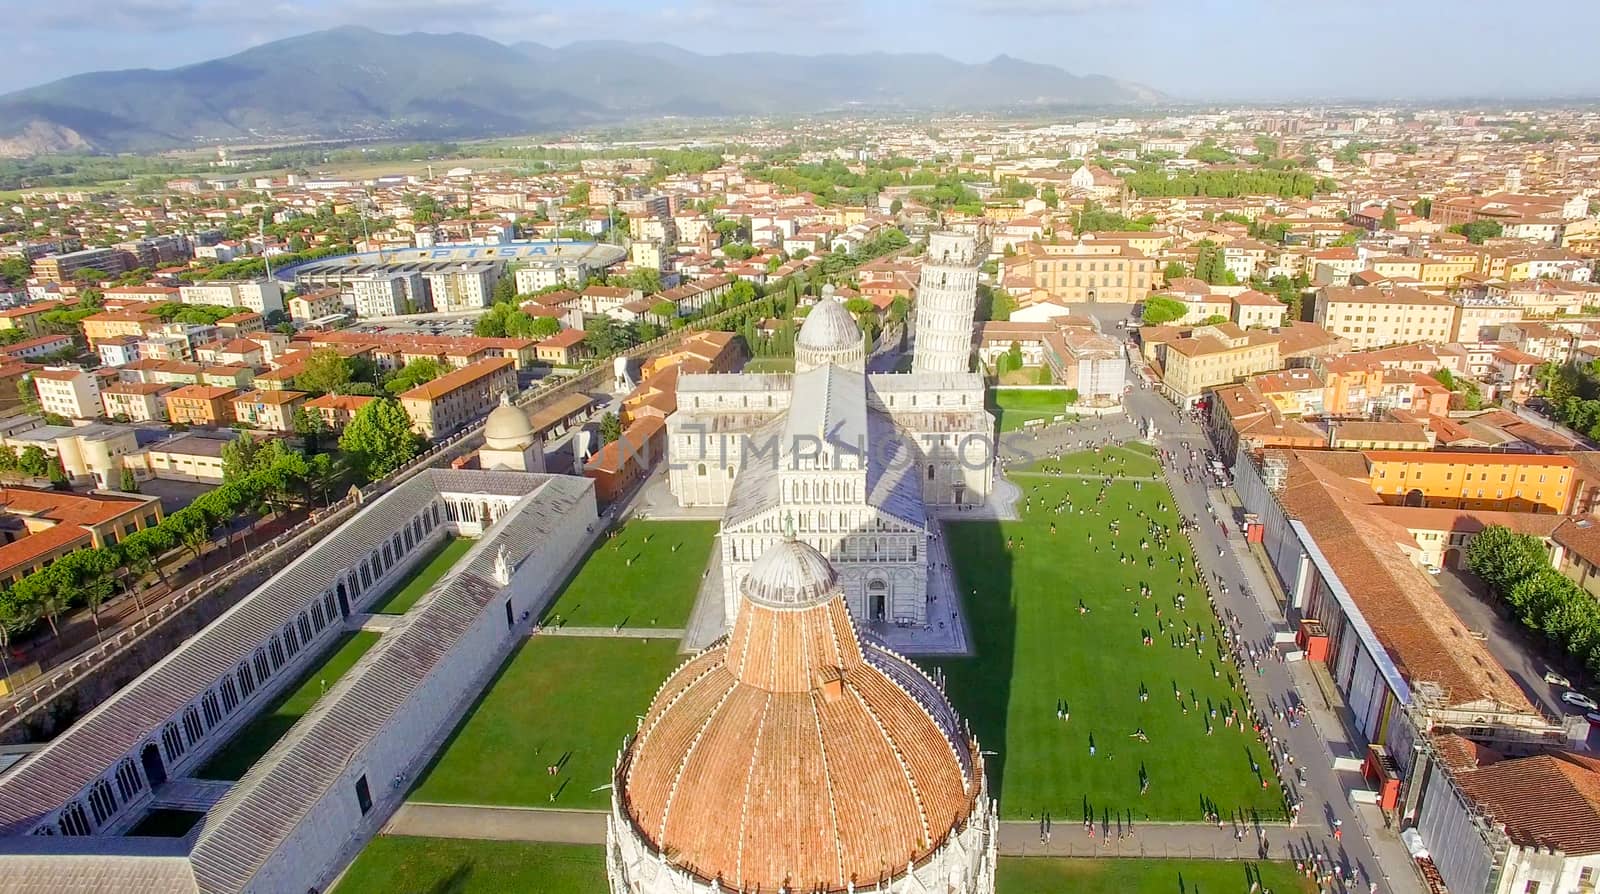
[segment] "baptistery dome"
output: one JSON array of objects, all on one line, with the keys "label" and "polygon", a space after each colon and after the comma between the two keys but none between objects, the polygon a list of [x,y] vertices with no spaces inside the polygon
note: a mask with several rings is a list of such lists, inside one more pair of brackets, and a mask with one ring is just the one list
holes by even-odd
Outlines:
[{"label": "baptistery dome", "polygon": [[985,786],[980,750],[937,685],[908,660],[857,634],[829,561],[809,545],[790,539],[772,546],[751,568],[733,632],[683,664],[664,684],[618,760],[608,832],[608,868],[613,892],[672,894],[720,890],[741,892],[881,890],[989,894],[993,889],[995,814]]}]

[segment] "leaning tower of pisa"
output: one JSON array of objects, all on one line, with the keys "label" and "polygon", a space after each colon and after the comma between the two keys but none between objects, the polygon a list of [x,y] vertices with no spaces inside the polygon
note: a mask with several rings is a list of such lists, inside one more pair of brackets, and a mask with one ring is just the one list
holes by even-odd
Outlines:
[{"label": "leaning tower of pisa", "polygon": [[978,268],[976,237],[957,233],[936,233],[931,236],[918,287],[916,306],[917,322],[913,371],[919,373],[968,373],[976,299]]}]

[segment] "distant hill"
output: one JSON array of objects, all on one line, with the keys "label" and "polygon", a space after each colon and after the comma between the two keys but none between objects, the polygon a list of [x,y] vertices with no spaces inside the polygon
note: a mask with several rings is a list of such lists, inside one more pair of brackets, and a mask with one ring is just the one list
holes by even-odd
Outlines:
[{"label": "distant hill", "polygon": [[463,139],[580,126],[637,117],[804,113],[841,109],[1007,110],[1019,107],[1124,106],[1158,102],[1163,96],[1147,87],[1093,75],[1083,76],[1002,56],[975,66],[932,54],[869,54],[806,56],[766,53],[705,56],[660,43],[589,41],[554,49],[530,42],[509,46],[473,35],[412,33],[397,36],[351,27],[305,34],[255,47],[228,57],[170,70],[131,70],[88,73],[0,96],[0,157],[71,151],[150,151],[203,144],[337,138]]}]

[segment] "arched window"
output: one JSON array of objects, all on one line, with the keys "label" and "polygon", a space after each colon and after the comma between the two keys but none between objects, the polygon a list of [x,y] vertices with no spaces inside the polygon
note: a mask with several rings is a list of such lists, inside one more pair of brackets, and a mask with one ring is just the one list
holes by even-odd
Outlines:
[{"label": "arched window", "polygon": [[697,467],[697,472],[698,476],[703,477],[707,476],[707,468],[704,463],[700,463]]},{"label": "arched window", "polygon": [[927,480],[931,481],[934,480],[935,474],[935,468],[933,464],[929,464],[927,468]]}]

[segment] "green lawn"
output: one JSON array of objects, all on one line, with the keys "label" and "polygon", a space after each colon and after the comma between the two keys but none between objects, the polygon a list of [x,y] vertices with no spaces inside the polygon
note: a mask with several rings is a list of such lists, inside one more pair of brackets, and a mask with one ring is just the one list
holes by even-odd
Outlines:
[{"label": "green lawn", "polygon": [[1206,860],[1004,858],[1000,859],[995,886],[999,894],[1147,894],[1240,894],[1251,890],[1251,880],[1259,880],[1264,888],[1278,894],[1315,891],[1311,883],[1294,872],[1293,866],[1282,862],[1249,862]]},{"label": "green lawn", "polygon": [[505,894],[509,892],[538,892],[542,894],[604,894],[607,886],[603,849],[595,846],[378,835],[365,847],[334,890],[338,894]]},{"label": "green lawn", "polygon": [[756,357],[749,360],[743,369],[745,373],[793,373],[795,362],[794,357]]},{"label": "green lawn", "polygon": [[204,817],[203,812],[158,808],[150,811],[126,834],[130,836],[176,838],[184,838],[198,821]]},{"label": "green lawn", "polygon": [[[1081,820],[1083,811],[1132,811],[1136,818],[1189,821],[1202,819],[1202,799],[1210,799],[1225,814],[1236,808],[1255,809],[1268,819],[1282,816],[1280,792],[1265,752],[1248,729],[1224,725],[1225,706],[1246,710],[1228,663],[1218,656],[1208,604],[1203,590],[1180,580],[1172,554],[1192,563],[1165,485],[1117,480],[1097,505],[1098,480],[1018,475],[1025,501],[1021,521],[947,523],[948,543],[968,609],[977,657],[944,663],[949,693],[987,749],[999,753],[989,759],[990,782],[1006,818],[1025,819],[1047,810],[1065,824]],[[1094,458],[1068,457],[1063,464],[1093,467],[1120,455],[1129,459],[1111,465],[1134,474],[1154,470],[1146,451],[1118,450]],[[1170,527],[1169,552],[1139,548],[1148,523],[1135,515],[1140,510]],[[1184,620],[1207,634],[1206,642],[1177,648]],[[1087,514],[1052,511],[1065,494]],[[1187,610],[1178,611],[1173,598],[1180,591],[1187,596]],[[1107,524],[1120,519],[1122,534],[1114,540]],[[1206,732],[1209,707],[1217,710],[1211,735]],[[1140,583],[1150,583],[1153,598],[1140,598]],[[1055,708],[1065,700],[1069,717],[1063,722]],[[1189,704],[1186,714],[1174,694],[1175,685]],[[1148,774],[1149,790],[1141,794],[1141,768]],[[1118,563],[1123,552],[1136,558],[1129,564]],[[1141,684],[1150,692],[1147,702],[1139,699]],[[1133,738],[1141,727],[1150,741]],[[1146,628],[1155,642],[1143,646]],[[1264,789],[1253,762],[1268,781]]]},{"label": "green lawn", "polygon": [[372,613],[387,614],[404,614],[477,542],[470,538],[449,537],[438,544],[430,555],[422,561],[387,599],[369,609]]},{"label": "green lawn", "polygon": [[558,616],[563,626],[617,626],[678,628],[687,624],[718,528],[717,522],[651,521],[629,520],[610,537],[600,539],[541,619],[541,623],[553,623]]},{"label": "green lawn", "polygon": [[[618,750],[662,683],[681,662],[676,641],[538,636],[518,648],[451,736],[410,796],[417,801],[515,806],[600,809],[609,806],[609,790],[598,788],[609,783]],[[559,775],[547,775],[546,767],[563,761]]]},{"label": "green lawn", "polygon": [[194,775],[202,779],[237,780],[289,730],[315,703],[327,688],[331,688],[381,636],[375,632],[359,631],[345,634],[328,649],[321,661],[312,667],[282,695],[244,727]]},{"label": "green lawn", "polygon": [[1067,412],[1066,407],[1067,389],[1029,390],[991,389],[988,393],[988,408],[997,416],[1000,433],[1020,429],[1025,422],[1037,419],[1049,419]]}]

